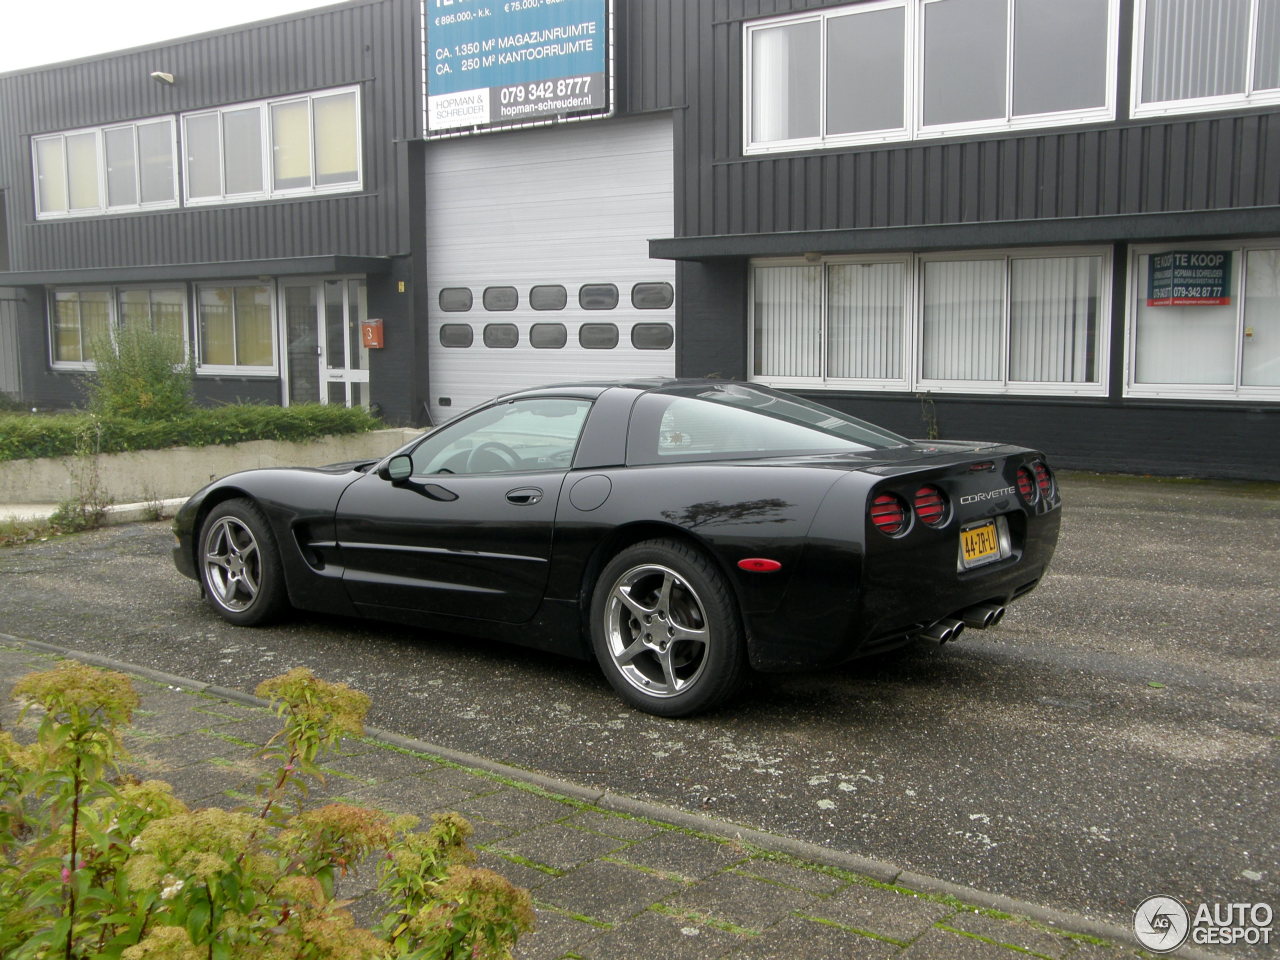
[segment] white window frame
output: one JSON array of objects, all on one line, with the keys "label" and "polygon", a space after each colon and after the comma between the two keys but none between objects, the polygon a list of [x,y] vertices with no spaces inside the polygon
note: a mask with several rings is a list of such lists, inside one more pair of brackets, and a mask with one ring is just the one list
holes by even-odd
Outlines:
[{"label": "white window frame", "polygon": [[[91,217],[143,211],[175,208],[179,206],[179,196],[177,184],[178,159],[176,127],[173,116],[160,116],[98,126],[31,136],[31,156],[34,207],[37,221]],[[64,182],[70,182],[65,143],[68,137],[86,134],[94,135],[99,203],[97,207],[60,210],[42,210],[40,202],[40,171],[38,151],[39,144],[57,140],[61,141]],[[138,151],[137,127],[145,125],[168,124],[173,182],[173,196],[171,200],[145,203],[141,201],[141,157]],[[111,205],[108,194],[105,137],[106,131],[132,128],[135,153],[135,181],[139,199],[137,203]]]},{"label": "white window frame", "polygon": [[[219,376],[251,379],[271,379],[280,377],[281,349],[281,312],[279,308],[280,286],[275,280],[211,280],[192,283],[189,297],[191,320],[196,356],[196,374],[200,376]],[[233,288],[237,287],[266,287],[268,291],[268,300],[271,316],[269,325],[272,339],[272,363],[268,366],[258,365],[214,364],[205,363],[202,354],[202,338],[200,334],[200,291],[204,288]]]},{"label": "white window frame", "polygon": [[[1261,401],[1280,402],[1280,387],[1242,385],[1241,380],[1246,320],[1244,307],[1247,278],[1247,256],[1250,251],[1280,249],[1280,237],[1254,240],[1201,241],[1134,245],[1129,252],[1127,314],[1125,328],[1125,353],[1126,371],[1124,393],[1126,397],[1154,399],[1182,399],[1254,402]],[[1234,384],[1178,384],[1138,383],[1137,378],[1137,327],[1139,306],[1147,297],[1139,265],[1142,256],[1179,250],[1232,251],[1236,262],[1230,306],[1235,312]],[[1177,310],[1177,306],[1160,309]]]},{"label": "white window frame", "polygon": [[[360,86],[352,85],[186,112],[181,115],[183,188],[183,204],[190,207],[221,205],[297,197],[358,192],[364,190],[363,111]],[[316,153],[314,111],[314,100],[352,93],[355,99],[356,179],[349,183],[316,185]],[[274,166],[272,162],[272,133],[271,106],[303,101],[308,104],[308,127],[312,185],[278,189],[274,187]],[[260,136],[260,161],[263,189],[255,192],[226,193],[223,129],[223,114],[255,108],[258,113]],[[187,169],[187,123],[189,119],[215,115],[218,119],[218,169],[221,180],[219,196],[190,197]]]},{"label": "white window frame", "polygon": [[183,298],[182,355],[184,364],[192,355],[191,330],[191,292],[188,284],[184,283],[139,283],[123,284],[112,287],[112,324],[111,329],[113,337],[123,323],[120,307],[120,294],[126,291],[143,289],[148,291],[165,290],[181,291]]},{"label": "white window frame", "polygon": [[[905,264],[902,341],[903,376],[899,378],[866,380],[823,376],[811,377],[748,376],[751,381],[786,389],[844,390],[862,392],[916,392],[1026,396],[1107,396],[1110,373],[1110,320],[1112,312],[1112,247],[992,248],[924,254],[836,256],[809,259],[785,258],[752,260],[749,275],[748,347],[751,367],[755,358],[754,269],[758,266],[824,266],[821,289],[820,348],[820,369],[825,370],[828,315],[826,265],[900,262]],[[1068,258],[1073,257],[1097,257],[1101,259],[1096,338],[1096,380],[1086,383],[1055,381],[1014,381],[1008,379],[1010,321],[1008,297],[1012,260]],[[940,380],[922,377],[923,337],[924,265],[929,262],[1003,260],[1005,299],[1003,322],[1001,367],[1005,377],[998,381]]]},{"label": "white window frame", "polygon": [[[48,336],[48,352],[50,368],[54,370],[91,372],[97,369],[96,362],[91,360],[72,361],[58,359],[56,326],[57,318],[56,293],[107,293],[108,315],[107,321],[109,334],[113,339],[117,323],[116,291],[110,286],[92,285],[94,286],[59,286],[49,288],[46,299],[47,307],[46,329]],[[84,349],[83,326],[81,321],[80,331],[82,355]]]},{"label": "white window frame", "polygon": [[[742,119],[744,155],[757,155],[788,152],[799,150],[932,139],[976,133],[1010,131],[1112,121],[1116,117],[1117,53],[1118,48],[1119,0],[1108,0],[1105,102],[1101,107],[1012,117],[1013,90],[1014,24],[1012,0],[1008,0],[1005,78],[1006,116],[998,119],[931,125],[924,125],[924,23],[923,6],[944,0],[883,0],[875,2],[748,22],[743,25]],[[807,22],[821,22],[819,98],[818,107],[820,128],[825,129],[827,80],[827,25],[830,20],[846,15],[904,7],[904,50],[905,127],[871,132],[829,135],[758,143],[752,142],[752,106],[753,50],[752,35],[757,31]]]},{"label": "white window frame", "polygon": [[49,367],[54,370],[97,371],[96,361],[70,361],[56,359],[56,294],[68,292],[95,292],[108,294],[108,331],[113,343],[122,322],[120,308],[120,295],[123,291],[140,289],[153,290],[180,290],[183,295],[183,312],[182,335],[184,364],[191,355],[191,295],[186,283],[137,283],[137,284],[78,286],[58,286],[48,289],[47,329],[49,336]]},{"label": "white window frame", "polygon": [[1250,0],[1249,39],[1245,66],[1246,90],[1242,93],[1169,101],[1154,101],[1148,104],[1142,100],[1142,81],[1145,63],[1145,42],[1147,0],[1136,0],[1135,5],[1132,51],[1132,65],[1130,115],[1135,118],[1164,116],[1244,108],[1280,103],[1280,88],[1269,88],[1259,91],[1252,89],[1258,36],[1258,0]]}]

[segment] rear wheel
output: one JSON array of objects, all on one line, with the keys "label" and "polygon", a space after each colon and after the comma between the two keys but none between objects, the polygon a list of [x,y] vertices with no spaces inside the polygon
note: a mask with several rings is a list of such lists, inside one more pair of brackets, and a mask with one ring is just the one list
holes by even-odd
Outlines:
[{"label": "rear wheel", "polygon": [[642,542],[620,552],[605,568],[597,582],[592,601],[591,622],[594,653],[611,684],[624,700],[642,711],[664,716],[683,716],[712,707],[730,696],[742,682],[746,662],[739,611],[728,583],[709,558],[688,545],[667,539]]},{"label": "rear wheel", "polygon": [[202,582],[211,605],[225,620],[240,625],[258,625],[280,615],[288,606],[278,549],[267,519],[258,506],[250,500],[239,498],[222,502],[212,509],[201,528],[199,566]]}]

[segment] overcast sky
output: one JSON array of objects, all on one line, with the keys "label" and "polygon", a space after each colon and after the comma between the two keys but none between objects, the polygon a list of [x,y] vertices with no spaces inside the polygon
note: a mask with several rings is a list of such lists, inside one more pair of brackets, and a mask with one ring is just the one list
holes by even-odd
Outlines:
[{"label": "overcast sky", "polygon": [[0,73],[153,43],[238,24],[275,17],[289,12],[329,5],[329,0],[108,0],[0,0],[5,41],[0,46]]}]

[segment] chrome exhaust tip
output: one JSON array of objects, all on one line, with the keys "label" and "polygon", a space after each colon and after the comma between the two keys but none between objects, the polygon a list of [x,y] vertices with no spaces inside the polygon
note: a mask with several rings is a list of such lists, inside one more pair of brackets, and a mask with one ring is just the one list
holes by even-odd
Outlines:
[{"label": "chrome exhaust tip", "polygon": [[952,641],[958,638],[965,628],[965,623],[960,620],[947,618],[938,621],[921,631],[916,635],[942,644]]},{"label": "chrome exhaust tip", "polygon": [[1005,613],[1005,607],[997,604],[981,604],[962,611],[959,616],[965,625],[977,629],[986,629],[999,623]]}]

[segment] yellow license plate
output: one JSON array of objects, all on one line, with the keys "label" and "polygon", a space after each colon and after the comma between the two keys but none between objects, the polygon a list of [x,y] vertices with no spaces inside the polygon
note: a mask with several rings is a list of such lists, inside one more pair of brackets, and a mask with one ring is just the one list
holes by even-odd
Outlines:
[{"label": "yellow license plate", "polygon": [[999,540],[995,522],[991,521],[978,526],[961,530],[961,544],[964,566],[969,567],[999,558],[1000,551]]}]

